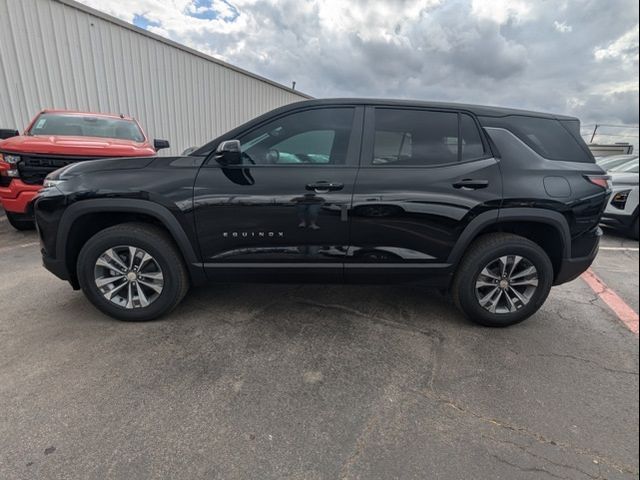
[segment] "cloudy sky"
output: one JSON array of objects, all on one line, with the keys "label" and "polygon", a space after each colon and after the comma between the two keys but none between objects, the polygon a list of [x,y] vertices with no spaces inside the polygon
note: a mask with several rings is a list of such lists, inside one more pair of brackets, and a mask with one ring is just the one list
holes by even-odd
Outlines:
[{"label": "cloudy sky", "polygon": [[[500,105],[572,114],[581,117],[586,130],[595,122],[616,125],[638,125],[639,105],[638,67],[639,37],[637,0],[559,0],[555,1],[487,0],[249,0],[80,0],[86,4],[146,29],[286,85],[295,80],[298,89],[316,97],[354,96],[397,97]],[[607,127],[599,131],[622,137],[600,137],[599,140],[638,142],[638,130]]]}]

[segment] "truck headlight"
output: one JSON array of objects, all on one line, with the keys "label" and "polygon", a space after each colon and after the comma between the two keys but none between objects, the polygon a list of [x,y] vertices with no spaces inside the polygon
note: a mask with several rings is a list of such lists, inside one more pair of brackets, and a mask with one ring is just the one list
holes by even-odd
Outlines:
[{"label": "truck headlight", "polygon": [[0,153],[0,174],[9,177],[19,177],[19,172],[17,166],[21,159],[19,155],[7,154]]},{"label": "truck headlight", "polygon": [[15,165],[20,162],[20,158],[21,159],[19,155],[7,154],[0,154],[0,159],[2,159],[7,163],[12,164],[10,165]]}]

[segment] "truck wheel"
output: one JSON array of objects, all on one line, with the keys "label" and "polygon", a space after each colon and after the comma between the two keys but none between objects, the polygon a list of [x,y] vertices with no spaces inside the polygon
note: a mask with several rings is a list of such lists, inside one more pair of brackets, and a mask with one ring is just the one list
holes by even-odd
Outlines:
[{"label": "truck wheel", "polygon": [[102,312],[115,318],[126,321],[148,321],[159,317],[173,310],[187,293],[189,286],[188,274],[182,257],[170,237],[161,229],[152,225],[136,223],[125,223],[104,229],[89,239],[81,250],[77,262],[77,273],[80,286],[87,298]]},{"label": "truck wheel", "polygon": [[33,220],[26,216],[27,215],[6,211],[5,212],[6,216],[11,226],[17,230],[22,231],[32,230],[35,229],[35,224]]},{"label": "truck wheel", "polygon": [[481,325],[493,327],[503,327],[519,323],[532,315],[542,306],[549,294],[553,281],[553,266],[547,254],[535,243],[525,238],[513,234],[503,233],[495,233],[482,236],[473,243],[459,265],[453,281],[452,290],[453,299],[460,310],[471,320]]}]

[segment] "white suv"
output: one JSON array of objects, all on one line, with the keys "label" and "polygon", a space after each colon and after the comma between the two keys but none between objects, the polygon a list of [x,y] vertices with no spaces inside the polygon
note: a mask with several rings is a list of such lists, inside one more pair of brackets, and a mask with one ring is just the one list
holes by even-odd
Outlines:
[{"label": "white suv", "polygon": [[639,236],[638,210],[639,198],[639,164],[638,155],[630,158],[628,162],[613,168],[608,171],[611,177],[612,183],[612,193],[606,209],[602,219],[602,223],[625,231],[628,235],[637,240]]}]

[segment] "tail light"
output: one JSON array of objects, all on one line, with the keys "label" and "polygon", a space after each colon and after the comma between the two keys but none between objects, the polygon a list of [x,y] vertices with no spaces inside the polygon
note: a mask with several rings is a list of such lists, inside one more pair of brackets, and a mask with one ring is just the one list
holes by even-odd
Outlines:
[{"label": "tail light", "polygon": [[610,177],[606,175],[585,175],[585,178],[591,183],[607,190],[611,189]]}]

